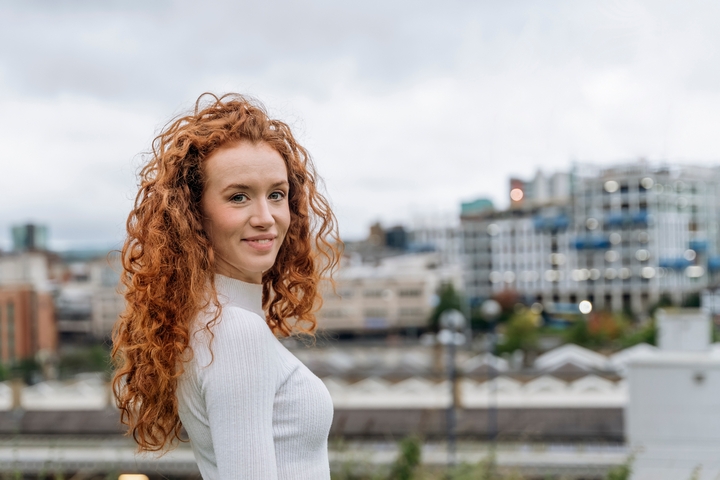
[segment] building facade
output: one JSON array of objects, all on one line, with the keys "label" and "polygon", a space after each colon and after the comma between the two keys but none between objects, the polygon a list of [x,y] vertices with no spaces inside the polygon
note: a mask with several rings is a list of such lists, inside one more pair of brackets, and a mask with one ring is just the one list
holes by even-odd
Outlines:
[{"label": "building facade", "polygon": [[8,365],[23,359],[35,357],[39,352],[52,353],[56,351],[57,345],[57,332],[55,326],[53,299],[49,292],[39,292],[30,285],[10,285],[0,286],[0,363]]},{"label": "building facade", "polygon": [[[537,175],[530,188],[516,179],[511,180],[511,201],[509,209],[488,211],[461,216],[466,290],[470,298],[478,303],[508,288],[532,300],[546,304],[575,304],[586,299],[598,308],[643,313],[665,294],[677,304],[717,282],[720,271],[720,252],[717,238],[720,208],[720,169],[704,167],[653,165],[643,161],[604,168],[575,165],[567,177],[555,175],[547,178],[555,187],[543,187]],[[554,191],[553,195],[535,195],[545,191]]]},{"label": "building facade", "polygon": [[367,264],[346,262],[337,274],[335,291],[328,284],[323,293],[323,304],[318,314],[318,327],[326,331],[355,333],[416,331],[426,328],[435,303],[437,288],[444,282],[458,282],[461,274],[458,268],[443,268],[441,261],[441,254],[437,252],[407,254],[385,258],[378,264]]}]

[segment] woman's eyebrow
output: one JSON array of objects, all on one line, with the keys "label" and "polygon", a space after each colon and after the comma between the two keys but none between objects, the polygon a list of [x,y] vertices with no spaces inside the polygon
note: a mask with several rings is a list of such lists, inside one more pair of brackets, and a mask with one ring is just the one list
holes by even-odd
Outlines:
[{"label": "woman's eyebrow", "polygon": [[243,184],[234,183],[228,185],[222,189],[223,193],[229,190],[248,190],[251,188],[247,185]]},{"label": "woman's eyebrow", "polygon": [[[235,183],[228,185],[222,189],[222,193],[223,193],[229,190],[249,190],[253,188],[245,184]],[[281,187],[285,187],[289,186],[289,182],[285,180],[281,180],[270,185],[270,189]]]}]

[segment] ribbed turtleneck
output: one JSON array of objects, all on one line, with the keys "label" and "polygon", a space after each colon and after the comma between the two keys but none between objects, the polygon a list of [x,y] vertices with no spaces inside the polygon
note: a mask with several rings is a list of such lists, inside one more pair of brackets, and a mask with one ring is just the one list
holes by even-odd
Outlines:
[{"label": "ribbed turtleneck", "polygon": [[203,479],[208,480],[330,480],[327,439],[333,416],[332,400],[324,384],[278,341],[267,324],[262,307],[262,285],[243,282],[223,275],[215,275],[215,286],[222,309],[220,319],[211,326],[212,336],[204,327],[212,318],[211,312],[203,312],[197,319],[195,332],[191,336],[192,358],[186,363],[178,384],[178,413],[187,432]]},{"label": "ribbed turtleneck", "polygon": [[256,284],[244,282],[236,279],[219,274],[215,274],[215,285],[221,305],[232,305],[247,310],[256,314],[262,318],[266,318],[262,306],[262,284]]}]

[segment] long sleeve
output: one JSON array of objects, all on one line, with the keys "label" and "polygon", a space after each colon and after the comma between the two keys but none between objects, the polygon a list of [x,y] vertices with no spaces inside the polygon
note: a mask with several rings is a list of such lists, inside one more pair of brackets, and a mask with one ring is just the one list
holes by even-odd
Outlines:
[{"label": "long sleeve", "polygon": [[273,437],[273,407],[280,367],[274,337],[262,318],[248,311],[230,307],[224,310],[222,320],[213,330],[215,334],[211,347],[213,358],[209,366],[198,366],[202,371],[200,388],[206,404],[209,424],[217,464],[218,480],[267,480],[276,479],[278,475]]},{"label": "long sleeve", "polygon": [[216,274],[218,297],[223,305],[219,321],[210,326],[212,337],[205,327],[212,317],[212,312],[201,312],[191,329],[189,353],[178,381],[178,414],[187,433],[203,480],[330,480],[327,440],[333,413],[332,400],[324,384],[276,339],[265,321],[262,306],[262,285],[245,283]]}]

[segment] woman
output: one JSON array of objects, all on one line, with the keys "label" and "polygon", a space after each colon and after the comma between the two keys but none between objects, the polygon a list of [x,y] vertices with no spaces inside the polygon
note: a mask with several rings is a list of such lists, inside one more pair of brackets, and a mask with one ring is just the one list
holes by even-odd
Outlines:
[{"label": "woman", "polygon": [[294,330],[312,332],[315,326],[314,312],[320,302],[317,285],[322,276],[337,265],[337,234],[335,218],[317,187],[317,180],[307,151],[297,143],[286,124],[269,118],[261,105],[234,93],[219,98],[207,93],[199,98],[193,114],[175,120],[154,140],[151,161],[140,171],[140,189],[127,223],[128,236],[122,251],[126,309],[115,328],[113,355],[117,365],[113,386],[123,423],[128,426],[141,451],[160,451],[178,440],[184,426],[204,480],[253,479],[330,479],[326,440],[332,419],[332,403],[324,384],[276,340],[276,335],[287,336]]}]

